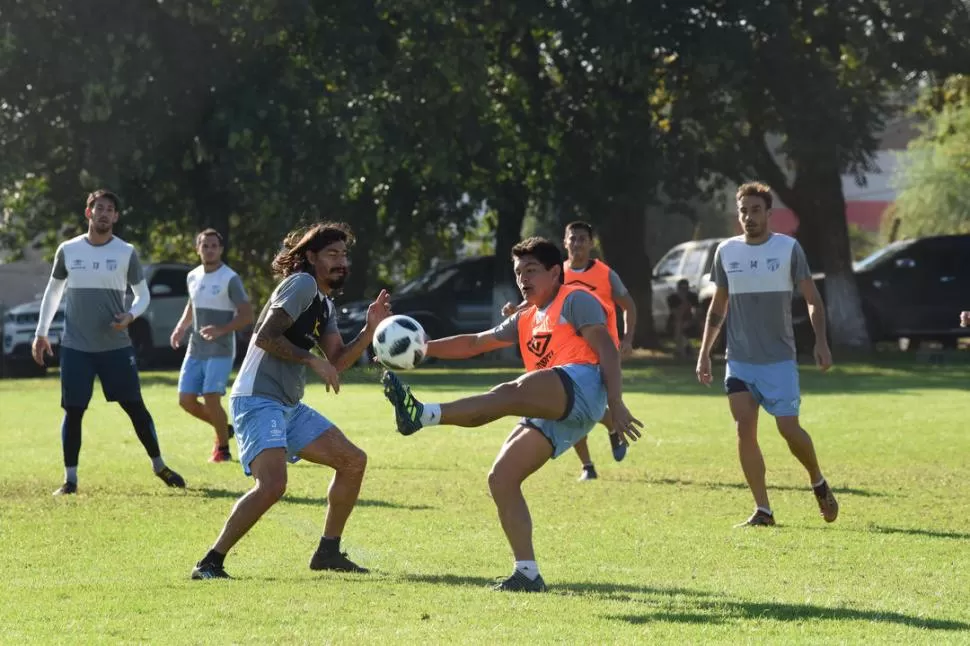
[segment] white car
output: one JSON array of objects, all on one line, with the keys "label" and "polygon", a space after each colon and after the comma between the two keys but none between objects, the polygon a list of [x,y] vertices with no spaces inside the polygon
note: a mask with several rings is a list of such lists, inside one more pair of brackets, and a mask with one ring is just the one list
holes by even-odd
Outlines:
[{"label": "white car", "polygon": [[[169,349],[169,336],[180,318],[188,299],[186,276],[193,266],[177,263],[159,263],[144,265],[144,271],[151,295],[149,309],[128,328],[141,368],[149,365],[158,351]],[[14,375],[41,375],[47,370],[36,365],[31,358],[31,346],[39,317],[41,301],[37,300],[12,307],[3,317],[3,349],[4,373]],[[47,360],[49,365],[58,365],[58,351],[64,326],[64,299],[56,314],[48,335],[54,352],[54,358]],[[127,303],[133,298],[129,288]]]}]

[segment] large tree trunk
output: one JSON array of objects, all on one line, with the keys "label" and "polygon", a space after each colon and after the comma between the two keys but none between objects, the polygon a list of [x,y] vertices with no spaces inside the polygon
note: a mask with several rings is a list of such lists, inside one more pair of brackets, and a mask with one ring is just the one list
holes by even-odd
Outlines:
[{"label": "large tree trunk", "polygon": [[373,286],[371,282],[373,268],[372,251],[378,235],[377,208],[371,190],[364,188],[354,201],[348,204],[349,222],[355,235],[355,243],[350,256],[352,262],[341,300],[345,302],[365,298],[374,298],[378,295],[369,293]]},{"label": "large tree trunk", "polygon": [[824,293],[828,324],[828,335],[832,345],[856,349],[867,349],[871,347],[864,313],[852,265],[846,216],[846,208],[839,170],[835,165],[799,164],[790,205],[799,217],[798,237],[804,248],[812,270],[825,272]]},{"label": "large tree trunk", "polygon": [[629,291],[637,307],[637,323],[634,338],[634,347],[658,348],[659,344],[656,331],[653,324],[652,303],[651,263],[645,252],[646,231],[647,223],[643,207],[638,205],[628,206],[615,205],[604,221],[610,223],[600,229],[597,234],[601,241],[606,262],[620,277]]}]

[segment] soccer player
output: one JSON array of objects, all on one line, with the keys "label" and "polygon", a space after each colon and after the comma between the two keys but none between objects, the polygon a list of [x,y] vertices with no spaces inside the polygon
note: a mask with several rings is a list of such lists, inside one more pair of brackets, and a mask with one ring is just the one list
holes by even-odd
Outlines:
[{"label": "soccer player", "polygon": [[552,458],[556,458],[582,438],[601,420],[609,403],[614,428],[636,441],[641,423],[631,415],[623,401],[619,351],[606,327],[607,319],[602,303],[586,290],[561,284],[562,255],[553,243],[542,238],[529,238],[511,249],[517,284],[528,304],[491,330],[429,341],[428,356],[451,359],[466,358],[519,343],[527,373],[514,381],[501,384],[486,393],[442,404],[420,403],[394,373],[386,370],[383,377],[385,395],[394,406],[398,433],[409,435],[426,426],[442,424],[475,428],[506,416],[522,417],[502,447],[488,476],[488,484],[515,559],[514,573],[495,588],[500,590],[541,592],[547,589],[537,566],[532,541],[532,520],[520,487],[525,479]]},{"label": "soccer player", "polygon": [[737,526],[767,526],[776,524],[767,493],[764,461],[757,439],[759,405],[775,418],[778,430],[787,442],[790,450],[806,469],[822,516],[828,523],[836,520],[839,508],[836,499],[819,466],[812,440],[799,423],[800,400],[799,377],[791,318],[792,291],[797,287],[805,299],[816,338],[814,358],[822,372],[831,367],[832,359],[826,336],[825,311],[801,246],[791,237],[771,232],[769,222],[772,199],[771,188],[758,182],[740,185],[736,195],[738,217],[744,233],[721,243],[715,253],[712,273],[716,291],[709,309],[696,371],[698,380],[707,386],[713,381],[710,352],[727,314],[727,366],[724,384],[737,431],[739,456],[743,472],[754,498],[756,508],[751,517]]},{"label": "soccer player", "polygon": [[[182,316],[171,335],[170,344],[176,350],[190,326],[192,330],[179,378],[179,405],[188,413],[213,427],[216,439],[209,462],[223,462],[231,460],[229,445],[232,429],[221,403],[235,358],[235,332],[253,321],[253,309],[239,276],[222,261],[223,238],[217,230],[209,228],[197,234],[196,248],[202,263],[187,275],[189,299]],[[201,395],[203,403],[197,399]]]},{"label": "soccer player", "polygon": [[[308,565],[313,570],[332,570],[365,573],[369,570],[354,564],[339,548],[344,528],[357,500],[367,461],[366,453],[352,443],[331,421],[302,402],[308,367],[327,384],[327,389],[339,393],[339,371],[353,365],[372,340],[375,327],[390,313],[386,290],[368,307],[364,329],[348,346],[344,344],[337,328],[336,313],[331,295],[342,287],[348,275],[348,250],[355,240],[349,227],[342,223],[325,222],[289,233],[273,263],[274,272],[282,278],[258,318],[250,345],[230,394],[230,411],[234,421],[240,462],[245,474],[254,476],[255,484],[234,506],[216,542],[191,573],[191,579],[230,578],[223,567],[226,554],[284,494],[287,482],[287,464],[302,459],[336,469],[328,493],[328,504],[322,538]],[[316,346],[323,356],[310,352]]]},{"label": "soccer player", "polygon": [[[116,401],[130,418],[137,436],[151,459],[154,472],[167,486],[185,488],[184,479],[166,465],[161,455],[153,419],[143,402],[135,355],[127,329],[133,320],[145,312],[151,299],[136,249],[113,234],[113,228],[120,215],[120,199],[113,193],[103,189],[90,193],[86,202],[87,233],[62,243],[56,251],[51,275],[43,296],[38,324],[32,346],[32,357],[41,367],[52,350],[47,334],[62,297],[66,293],[65,325],[60,354],[61,405],[65,412],[61,428],[65,478],[64,483],[53,495],[76,494],[79,456],[82,436],[82,418],[92,396],[95,376],[99,378],[106,401]],[[134,299],[128,311],[124,307],[127,286],[132,288]]]},{"label": "soccer player", "polygon": [[[637,309],[634,301],[617,273],[602,261],[590,256],[595,243],[593,227],[589,222],[575,221],[566,225],[564,237],[567,259],[563,264],[563,279],[565,284],[586,289],[598,297],[608,309],[607,326],[616,329],[615,312],[617,306],[624,312],[624,336],[617,341],[621,357],[627,358],[633,354],[633,340],[637,318]],[[573,447],[582,464],[581,481],[596,479],[598,475],[589,450],[585,435]],[[608,428],[614,458],[619,462],[625,457],[627,444],[620,434],[613,433],[608,411],[602,423]],[[507,316],[511,315],[516,309],[508,303],[502,313]],[[526,307],[527,302],[522,302],[518,307]]]}]

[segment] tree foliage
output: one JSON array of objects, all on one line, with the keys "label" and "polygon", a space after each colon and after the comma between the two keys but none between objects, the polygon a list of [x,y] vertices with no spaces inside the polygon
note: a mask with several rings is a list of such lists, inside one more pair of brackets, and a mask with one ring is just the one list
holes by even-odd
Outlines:
[{"label": "tree foliage", "polygon": [[898,235],[909,237],[939,234],[970,233],[970,94],[965,77],[957,77],[944,84],[927,92],[927,102],[935,103],[937,111],[930,113],[928,120],[923,126],[921,136],[911,142],[901,160],[896,180],[899,191],[893,216],[899,220]]}]

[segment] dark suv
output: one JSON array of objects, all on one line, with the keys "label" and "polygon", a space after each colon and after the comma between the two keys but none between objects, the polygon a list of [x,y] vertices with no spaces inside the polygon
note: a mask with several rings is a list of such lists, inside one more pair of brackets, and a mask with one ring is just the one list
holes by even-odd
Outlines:
[{"label": "dark suv", "polygon": [[[479,256],[439,265],[393,291],[391,297],[391,306],[394,314],[405,314],[414,318],[423,326],[431,339],[465,333],[476,333],[491,327],[495,312],[492,300],[495,256]],[[338,327],[343,338],[348,342],[358,334],[364,322],[370,300],[349,302],[338,307]]]},{"label": "dark suv", "polygon": [[[947,347],[955,347],[959,338],[970,334],[967,329],[959,326],[960,311],[970,309],[970,235],[953,235],[921,238],[894,242],[853,265],[871,341],[893,341],[905,338],[915,341],[938,341]],[[805,309],[804,301],[796,295],[793,314],[803,327],[809,325],[807,317],[799,316]],[[815,279],[825,302],[825,274],[815,274]]]}]

